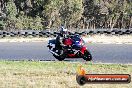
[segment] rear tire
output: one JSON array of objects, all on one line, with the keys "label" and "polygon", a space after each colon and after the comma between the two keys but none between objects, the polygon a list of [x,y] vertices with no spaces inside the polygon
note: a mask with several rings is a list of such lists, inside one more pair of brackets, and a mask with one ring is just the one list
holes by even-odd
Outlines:
[{"label": "rear tire", "polygon": [[87,61],[91,61],[92,60],[92,56],[90,52],[86,50],[84,53],[83,58],[83,59]]}]

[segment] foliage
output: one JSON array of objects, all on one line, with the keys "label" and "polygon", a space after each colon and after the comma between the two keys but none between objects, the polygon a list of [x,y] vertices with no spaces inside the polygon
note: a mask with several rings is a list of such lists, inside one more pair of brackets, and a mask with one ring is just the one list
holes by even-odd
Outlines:
[{"label": "foliage", "polygon": [[0,27],[6,29],[6,30],[19,29],[40,29],[56,27],[56,28],[63,24],[67,27],[72,28],[72,27],[87,28],[131,28],[132,26],[132,1],[130,0],[1,0],[0,3],[0,11],[5,14],[6,14],[6,19],[2,20],[0,16]]},{"label": "foliage", "polygon": [[0,30],[3,30],[4,26],[4,22],[2,21],[0,21]]}]

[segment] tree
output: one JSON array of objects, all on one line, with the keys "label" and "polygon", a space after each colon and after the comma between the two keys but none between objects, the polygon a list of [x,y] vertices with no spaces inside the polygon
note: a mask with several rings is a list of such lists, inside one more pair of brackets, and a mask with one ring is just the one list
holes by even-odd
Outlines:
[{"label": "tree", "polygon": [[6,26],[7,30],[12,29],[16,28],[15,27],[16,20],[17,10],[15,4],[13,0],[9,0],[7,3],[7,5],[5,11],[7,12],[5,12],[7,16]]},{"label": "tree", "polygon": [[2,20],[0,16],[0,27],[3,28],[10,30],[13,29],[33,29],[54,28],[52,27],[56,28],[63,24],[67,27],[72,28],[76,27],[83,28],[90,28],[94,29],[99,28],[112,28],[110,29],[117,28],[131,28],[132,26],[132,4],[131,0],[1,0],[0,3],[0,9],[1,13],[4,13],[6,17],[5,16]]},{"label": "tree", "polygon": [[71,0],[73,1],[69,0],[64,0],[64,5],[61,6],[60,11],[59,11],[62,24],[65,24],[65,26],[72,26],[72,24],[76,24],[79,19],[80,21],[80,19],[82,16],[82,10],[83,12],[82,4],[82,0]]}]

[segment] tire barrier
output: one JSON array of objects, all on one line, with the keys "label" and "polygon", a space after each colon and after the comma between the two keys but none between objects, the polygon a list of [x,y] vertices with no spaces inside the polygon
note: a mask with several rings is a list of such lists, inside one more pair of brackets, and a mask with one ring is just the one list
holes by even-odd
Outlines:
[{"label": "tire barrier", "polygon": [[[43,31],[22,31],[14,32],[10,31],[12,32],[6,31],[0,31],[0,36],[1,38],[6,37],[30,37],[28,36],[33,37],[46,37],[44,38],[51,37],[56,37],[58,33],[59,32],[55,32]],[[115,29],[113,30],[91,30],[80,32],[75,32],[72,34],[86,35],[97,35],[95,34],[100,35],[102,34],[107,35],[131,35],[132,34],[132,30],[129,29],[125,30],[119,30]]]}]

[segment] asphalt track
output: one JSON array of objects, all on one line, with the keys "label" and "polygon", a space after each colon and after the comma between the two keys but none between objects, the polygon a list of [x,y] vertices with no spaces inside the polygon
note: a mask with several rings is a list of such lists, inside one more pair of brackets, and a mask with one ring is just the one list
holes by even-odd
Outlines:
[{"label": "asphalt track", "polygon": [[[15,42],[1,42],[0,45],[0,59],[3,60],[34,60],[51,61],[56,61],[56,60],[48,50],[47,46],[47,42]],[[93,62],[98,63],[115,63],[128,64],[132,64],[132,45],[128,44],[87,44],[88,49],[90,50],[93,57]],[[65,61],[77,62],[81,62],[85,61],[81,58],[67,58],[69,59],[65,59]]]}]

